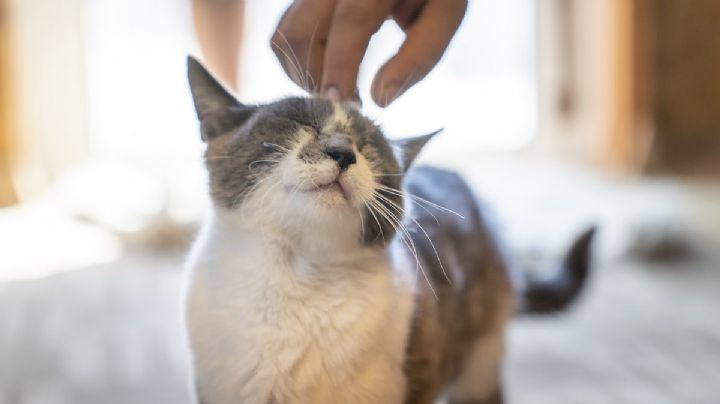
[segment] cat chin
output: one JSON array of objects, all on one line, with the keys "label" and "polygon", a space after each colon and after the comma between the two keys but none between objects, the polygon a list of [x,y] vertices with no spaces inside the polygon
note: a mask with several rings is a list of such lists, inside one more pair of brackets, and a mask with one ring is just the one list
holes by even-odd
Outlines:
[{"label": "cat chin", "polygon": [[316,191],[306,192],[296,197],[296,203],[288,207],[286,212],[288,217],[295,217],[308,222],[334,222],[352,220],[352,218],[357,216],[356,210],[340,190],[320,190]]},{"label": "cat chin", "polygon": [[330,186],[332,187],[311,191],[305,193],[305,196],[316,210],[320,210],[321,215],[323,210],[332,210],[333,214],[338,208],[342,209],[348,206],[349,202],[344,192],[337,186]]},{"label": "cat chin", "polygon": [[345,213],[349,211],[355,212],[359,209],[364,208],[365,195],[372,195],[373,191],[372,188],[366,190],[362,183],[358,184],[353,176],[341,176],[322,183],[321,181],[303,181],[308,183],[312,182],[315,185],[304,187],[300,187],[287,185],[284,187],[285,191],[285,206],[287,210],[300,211],[318,211],[322,214],[327,213]]},{"label": "cat chin", "polygon": [[279,216],[283,217],[282,226],[292,233],[308,234],[308,232],[321,233],[329,236],[333,234],[353,232],[356,227],[359,235],[361,228],[359,209],[348,200],[341,191],[333,189],[326,189],[317,191],[303,192],[295,195],[292,200],[287,200],[280,209],[282,210]]}]

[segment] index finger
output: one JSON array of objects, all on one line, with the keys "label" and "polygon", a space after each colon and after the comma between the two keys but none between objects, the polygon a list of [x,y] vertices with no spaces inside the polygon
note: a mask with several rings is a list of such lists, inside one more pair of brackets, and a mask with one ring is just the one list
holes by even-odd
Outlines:
[{"label": "index finger", "polygon": [[330,23],[335,7],[335,0],[296,0],[285,12],[281,18],[271,39],[271,47],[282,67],[285,71],[289,78],[309,92],[316,93],[321,90],[320,85],[325,42]]},{"label": "index finger", "polygon": [[356,86],[359,66],[363,58],[371,36],[377,31],[391,10],[394,2],[390,0],[339,0],[332,19],[328,37],[323,68],[322,87],[323,93],[332,98],[349,99],[353,96]]},{"label": "index finger", "polygon": [[428,0],[417,20],[406,31],[406,37],[405,41],[395,56],[394,56],[382,66],[376,75],[371,88],[372,97],[379,106],[385,107],[405,91],[427,75],[440,60],[454,35],[461,23],[467,8],[468,0]]}]

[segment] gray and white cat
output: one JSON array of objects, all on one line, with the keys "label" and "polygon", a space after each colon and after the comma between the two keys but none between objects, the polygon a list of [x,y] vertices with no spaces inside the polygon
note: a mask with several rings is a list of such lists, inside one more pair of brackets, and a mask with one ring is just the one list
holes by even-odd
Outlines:
[{"label": "gray and white cat", "polygon": [[[431,403],[444,397],[451,403],[501,403],[500,371],[505,327],[515,311],[516,297],[506,268],[469,188],[455,173],[428,167],[407,169],[431,135],[394,142],[386,139],[380,129],[352,106],[319,98],[289,98],[265,105],[244,105],[221,86],[196,60],[188,58],[189,80],[205,143],[213,206],[190,255],[186,321],[192,351],[197,397],[202,404],[275,403],[321,404],[352,403]],[[579,292],[587,272],[590,231],[573,246],[559,277],[525,290],[529,308],[561,309]]]}]

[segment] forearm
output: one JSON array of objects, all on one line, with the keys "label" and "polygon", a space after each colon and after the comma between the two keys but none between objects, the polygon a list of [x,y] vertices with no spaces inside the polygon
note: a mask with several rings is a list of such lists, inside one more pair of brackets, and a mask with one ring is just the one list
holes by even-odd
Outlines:
[{"label": "forearm", "polygon": [[193,0],[193,15],[196,32],[203,56],[206,62],[224,82],[234,89],[238,87],[238,65],[243,38],[245,1],[241,0]]}]

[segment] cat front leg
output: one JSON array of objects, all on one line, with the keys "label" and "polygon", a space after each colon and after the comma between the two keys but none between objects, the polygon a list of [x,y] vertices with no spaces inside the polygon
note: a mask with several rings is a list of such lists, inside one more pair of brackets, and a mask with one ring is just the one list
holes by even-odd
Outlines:
[{"label": "cat front leg", "polygon": [[501,328],[490,333],[477,338],[458,377],[450,386],[447,392],[447,400],[449,404],[502,404],[502,364],[504,341],[504,333]]}]

